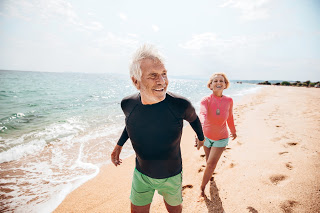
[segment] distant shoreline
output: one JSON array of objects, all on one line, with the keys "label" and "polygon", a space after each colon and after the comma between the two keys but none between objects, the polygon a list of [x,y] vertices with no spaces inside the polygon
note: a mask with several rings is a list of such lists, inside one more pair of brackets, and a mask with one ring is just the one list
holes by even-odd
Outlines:
[{"label": "distant shoreline", "polygon": [[[129,76],[128,73],[124,73],[104,72],[83,72],[65,71],[61,72],[32,70],[14,70],[4,69],[0,69],[0,72],[24,72],[43,73],[54,73],[63,74],[61,73],[70,74],[74,73],[87,74],[113,74],[125,76]],[[301,82],[303,81],[283,80],[257,80],[245,80],[233,79],[229,79],[231,82],[236,83],[242,83],[257,84],[262,85],[266,82],[270,83],[270,85],[278,85],[278,83],[287,82],[293,83],[296,82]],[[193,76],[188,75],[184,76],[178,75],[171,75],[169,74],[171,78],[175,79],[179,79],[198,80],[206,80],[209,78],[206,76]],[[315,83],[320,83],[320,81],[311,81]],[[309,81],[304,81],[307,82]]]},{"label": "distant shoreline", "polygon": [[320,88],[320,81],[314,82],[312,82],[308,80],[308,81],[303,82],[299,81],[289,82],[291,81],[285,81],[273,83],[268,81],[266,81],[258,83],[258,85],[270,85],[283,86],[287,86],[304,87],[313,87]]}]

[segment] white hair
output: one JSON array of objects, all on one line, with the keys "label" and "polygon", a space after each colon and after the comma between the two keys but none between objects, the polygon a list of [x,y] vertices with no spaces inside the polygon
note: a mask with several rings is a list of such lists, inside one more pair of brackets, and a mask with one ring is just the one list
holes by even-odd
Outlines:
[{"label": "white hair", "polygon": [[129,67],[130,73],[130,77],[134,77],[136,79],[140,81],[141,79],[142,72],[140,67],[141,63],[141,60],[146,59],[159,60],[163,65],[164,63],[164,58],[155,46],[151,44],[143,44],[143,45],[139,47],[133,55]]}]

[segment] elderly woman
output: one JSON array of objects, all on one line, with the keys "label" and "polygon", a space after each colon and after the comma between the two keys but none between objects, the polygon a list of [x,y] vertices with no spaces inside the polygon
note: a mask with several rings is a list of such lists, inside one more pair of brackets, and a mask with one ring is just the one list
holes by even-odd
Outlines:
[{"label": "elderly woman", "polygon": [[[230,136],[233,140],[237,137],[236,130],[234,125],[233,112],[233,102],[232,98],[223,95],[223,91],[228,88],[230,83],[228,79],[224,73],[216,73],[211,76],[208,82],[207,87],[214,92],[210,95],[202,99],[200,109],[200,119],[205,137],[204,148],[206,159],[207,166],[206,167],[203,178],[202,183],[200,187],[201,193],[201,197],[205,195],[204,191],[207,184],[212,176],[221,155],[225,149],[228,144],[229,139],[229,135],[227,127],[227,124],[231,132]],[[198,139],[197,144],[201,143]]]}]

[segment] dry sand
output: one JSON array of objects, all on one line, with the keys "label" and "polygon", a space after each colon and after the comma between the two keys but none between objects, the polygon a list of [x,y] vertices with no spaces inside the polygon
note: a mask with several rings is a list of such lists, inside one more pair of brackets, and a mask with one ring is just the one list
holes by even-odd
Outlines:
[{"label": "dry sand", "polygon": [[[189,125],[184,130],[182,141],[183,169],[183,212],[237,212],[267,212],[320,212],[320,89],[312,88],[305,88],[266,86],[256,94],[246,97],[235,106],[234,112],[238,138],[230,142],[228,147],[221,157],[216,169],[213,180],[208,183],[206,190],[207,198],[202,201],[198,202],[199,189],[205,165],[204,153],[202,149],[198,151],[193,147],[195,134]],[[132,175],[134,167],[134,156],[124,160],[123,164],[118,167],[111,165],[104,166],[98,176],[84,184],[69,195],[54,212],[116,212],[121,213],[130,212],[130,202],[129,198],[131,186]],[[151,208],[151,212],[159,213],[166,212],[162,197],[156,193]]]}]

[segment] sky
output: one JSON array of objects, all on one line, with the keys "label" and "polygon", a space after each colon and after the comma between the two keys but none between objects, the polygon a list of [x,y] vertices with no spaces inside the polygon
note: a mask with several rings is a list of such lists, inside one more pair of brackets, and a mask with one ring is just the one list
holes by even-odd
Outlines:
[{"label": "sky", "polygon": [[131,55],[141,44],[148,43],[155,44],[165,57],[165,64],[169,76],[184,76],[204,78],[209,78],[214,72],[225,72],[230,79],[237,80],[307,80],[320,81],[320,0],[202,0],[196,1],[186,0],[182,1],[124,0],[113,1],[109,0],[0,0],[0,69],[9,70],[56,72],[115,73],[128,74],[128,66]]}]

